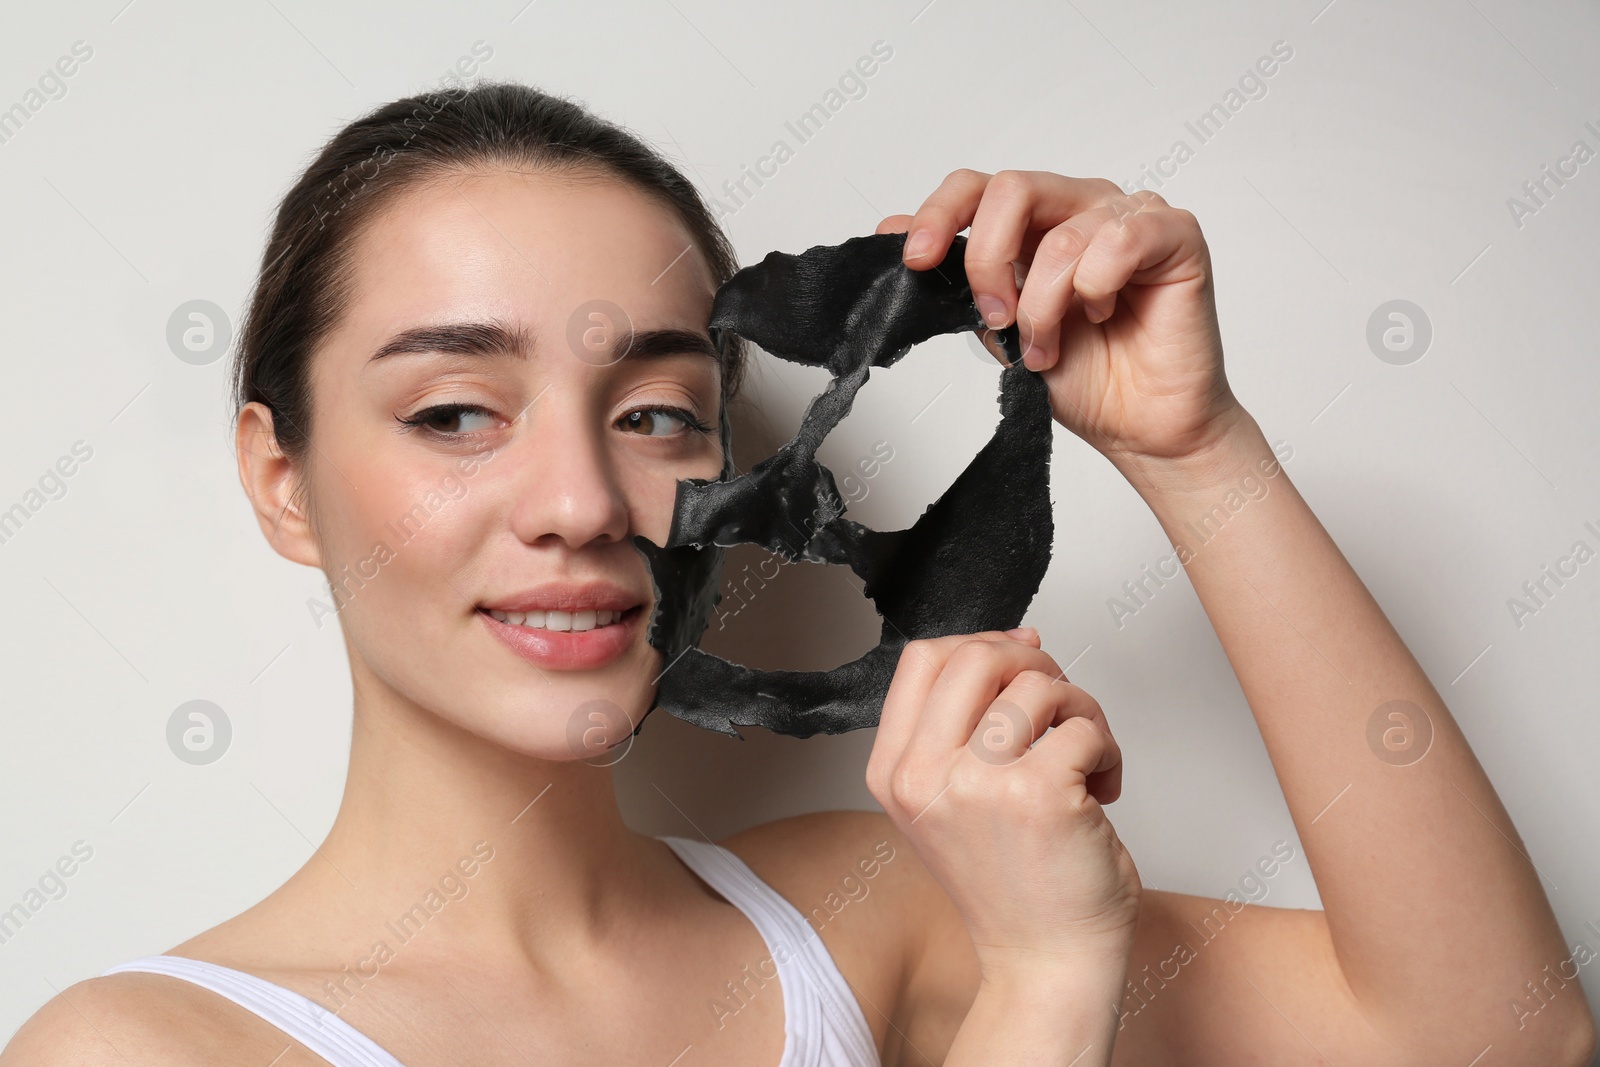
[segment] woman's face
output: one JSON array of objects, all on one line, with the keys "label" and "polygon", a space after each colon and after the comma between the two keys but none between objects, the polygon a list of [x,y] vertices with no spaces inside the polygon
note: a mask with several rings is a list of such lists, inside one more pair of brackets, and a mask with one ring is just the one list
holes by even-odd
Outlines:
[{"label": "woman's face", "polygon": [[706,326],[716,285],[686,228],[668,209],[626,185],[495,170],[413,190],[363,231],[357,243],[351,307],[313,359],[310,508],[320,563],[329,578],[354,664],[358,696],[411,703],[515,751],[556,760],[594,755],[627,736],[651,702],[663,659],[645,640],[653,593],[646,562],[630,542],[635,533],[666,541],[678,479],[721,474],[719,370]]}]

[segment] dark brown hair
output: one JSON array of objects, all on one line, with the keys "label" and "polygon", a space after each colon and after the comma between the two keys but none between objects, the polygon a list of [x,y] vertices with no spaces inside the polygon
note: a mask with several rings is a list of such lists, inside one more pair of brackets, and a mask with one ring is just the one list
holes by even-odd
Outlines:
[{"label": "dark brown hair", "polygon": [[[668,161],[634,134],[597,116],[577,102],[514,82],[485,81],[416,94],[381,106],[344,127],[324,147],[281,201],[241,328],[232,374],[234,417],[252,400],[272,410],[275,436],[283,454],[301,464],[310,448],[310,358],[350,304],[354,241],[362,226],[403,191],[452,173],[497,166],[544,170],[575,178],[621,180],[675,212],[689,230],[718,285],[738,270],[733,246],[693,185]],[[726,334],[722,371],[726,397],[736,395],[747,363],[740,338]],[[301,478],[296,493],[303,496],[307,483]]]}]

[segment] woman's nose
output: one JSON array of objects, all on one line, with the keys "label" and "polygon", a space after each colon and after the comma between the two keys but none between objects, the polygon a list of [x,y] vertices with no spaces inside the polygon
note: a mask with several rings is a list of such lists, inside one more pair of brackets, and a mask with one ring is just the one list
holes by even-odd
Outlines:
[{"label": "woman's nose", "polygon": [[599,425],[596,416],[587,413],[587,405],[555,396],[552,389],[522,415],[524,430],[518,436],[515,461],[520,467],[515,484],[516,499],[512,512],[513,527],[518,537],[528,545],[559,538],[574,550],[594,540],[619,541],[627,535],[629,520],[627,508],[606,443],[612,427]]}]

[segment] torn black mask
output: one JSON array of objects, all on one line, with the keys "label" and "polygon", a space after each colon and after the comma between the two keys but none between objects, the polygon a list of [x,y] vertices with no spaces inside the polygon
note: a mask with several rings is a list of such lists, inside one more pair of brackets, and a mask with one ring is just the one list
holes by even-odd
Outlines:
[{"label": "torn black mask", "polygon": [[[1000,421],[992,438],[938,500],[908,529],[883,533],[849,520],[831,472],[814,458],[820,443],[845,416],[873,367],[889,367],[916,345],[936,335],[984,328],[963,269],[966,238],[959,236],[938,268],[913,271],[901,262],[905,234],[879,234],[793,254],[775,252],[731,277],[715,295],[709,330],[721,350],[725,332],[740,335],[778,358],[830,370],[834,379],[809,405],[797,435],[772,456],[735,478],[726,405],[721,422],[725,466],[720,480],[690,479],[679,481],[669,537],[662,547],[639,535],[632,539],[647,561],[656,595],[646,640],[665,657],[654,704],[691,723],[738,737],[737,724],[800,737],[876,726],[901,651],[909,640],[1017,627],[1051,560],[1053,525],[1048,479],[1054,421],[1043,379],[1022,365],[1015,325],[999,333],[1010,366],[1000,370]],[[696,648],[718,601],[723,547],[754,543],[788,560],[847,565],[859,576],[883,621],[879,645],[830,671],[765,671],[737,665]]]}]

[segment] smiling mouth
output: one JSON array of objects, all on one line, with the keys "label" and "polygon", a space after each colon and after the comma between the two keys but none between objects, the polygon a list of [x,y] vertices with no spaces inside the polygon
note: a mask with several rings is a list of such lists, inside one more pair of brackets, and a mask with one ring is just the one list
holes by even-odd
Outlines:
[{"label": "smiling mouth", "polygon": [[519,612],[511,612],[489,609],[480,609],[499,622],[534,630],[557,632],[583,632],[621,624],[623,620],[642,609],[639,605],[624,611],[614,610],[584,610],[570,611],[558,610]]}]

